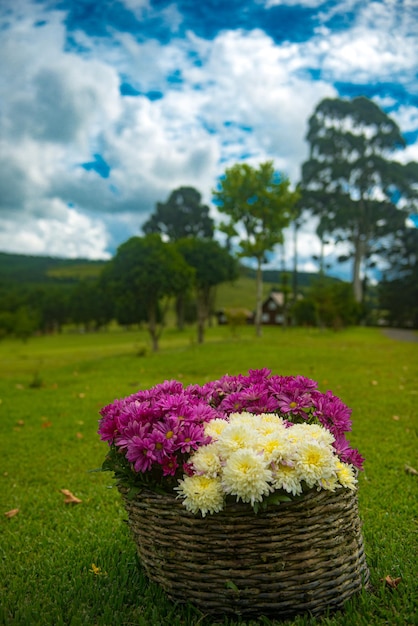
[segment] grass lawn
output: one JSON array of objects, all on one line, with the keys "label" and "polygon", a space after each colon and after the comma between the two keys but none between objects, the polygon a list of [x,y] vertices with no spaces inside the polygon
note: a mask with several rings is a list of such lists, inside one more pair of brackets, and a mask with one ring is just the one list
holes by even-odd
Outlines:
[{"label": "grass lawn", "polygon": [[[383,624],[404,626],[418,624],[418,476],[405,470],[405,466],[417,469],[418,382],[418,344],[390,340],[377,329],[355,328],[339,332],[298,329],[264,328],[263,337],[256,339],[254,328],[244,327],[235,338],[225,326],[208,329],[205,345],[196,346],[194,328],[181,333],[167,328],[162,338],[160,353],[145,351],[149,341],[145,332],[114,332],[83,335],[74,334],[32,339],[26,344],[10,340],[0,342],[0,443],[1,447],[0,490],[1,569],[0,574],[0,624],[33,625],[209,626],[215,622],[191,607],[176,606],[168,601],[158,587],[147,582],[137,563],[134,546],[125,523],[126,516],[109,474],[89,471],[101,466],[106,450],[96,434],[99,409],[108,402],[173,377],[187,383],[200,383],[227,374],[246,373],[250,368],[269,367],[275,374],[301,374],[317,380],[322,391],[330,389],[354,410],[351,442],[366,458],[365,471],[360,475],[359,502],[372,588],[347,604],[345,611],[316,620],[305,616],[281,623],[299,625],[356,625]],[[76,505],[66,505],[60,489],[68,489],[83,502]],[[384,581],[386,576],[402,579],[393,590]],[[279,624],[263,618],[242,624]],[[20,511],[10,519],[3,514],[14,509]],[[235,623],[226,619],[216,624]]]}]

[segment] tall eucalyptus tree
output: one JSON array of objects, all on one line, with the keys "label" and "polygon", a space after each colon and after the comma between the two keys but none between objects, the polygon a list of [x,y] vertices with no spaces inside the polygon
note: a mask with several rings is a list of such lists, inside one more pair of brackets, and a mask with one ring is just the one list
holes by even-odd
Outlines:
[{"label": "tall eucalyptus tree", "polygon": [[303,206],[319,217],[318,231],[323,236],[332,235],[337,243],[347,242],[349,250],[346,258],[352,258],[352,281],[355,298],[360,303],[363,299],[362,274],[386,248],[381,246],[404,228],[407,215],[417,204],[418,163],[403,164],[398,156],[406,145],[397,123],[372,101],[364,97],[358,97],[351,100],[326,98],[320,102],[309,120],[307,138],[310,148],[309,159],[302,165],[302,182]]}]

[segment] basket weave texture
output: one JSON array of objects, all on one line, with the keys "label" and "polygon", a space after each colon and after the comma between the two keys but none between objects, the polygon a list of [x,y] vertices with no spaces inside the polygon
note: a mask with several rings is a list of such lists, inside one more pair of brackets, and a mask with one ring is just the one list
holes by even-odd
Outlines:
[{"label": "basket weave texture", "polygon": [[328,609],[336,609],[366,585],[369,575],[364,552],[356,492],[341,488],[335,493],[327,491],[310,491],[299,500],[281,504],[255,514],[250,506],[241,503],[228,505],[220,512],[203,518],[189,513],[175,496],[163,495],[144,490],[132,500],[127,499],[120,487],[140,561],[149,578],[160,585],[171,599],[184,603],[190,602],[209,615],[241,615],[246,616],[265,615],[278,618],[290,617],[306,612],[316,615]]}]

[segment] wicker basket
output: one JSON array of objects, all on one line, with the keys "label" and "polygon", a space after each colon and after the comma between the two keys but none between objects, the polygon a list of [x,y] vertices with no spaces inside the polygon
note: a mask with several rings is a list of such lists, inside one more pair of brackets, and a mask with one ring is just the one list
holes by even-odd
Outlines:
[{"label": "wicker basket", "polygon": [[336,609],[366,585],[369,575],[365,559],[356,492],[340,489],[334,493],[323,491],[310,491],[301,500],[281,504],[256,515],[249,505],[237,504],[229,505],[221,512],[204,518],[190,514],[174,496],[164,496],[145,490],[132,500],[124,499],[140,561],[150,579],[160,585],[172,600],[193,604],[207,614],[216,615],[232,614],[245,616],[264,615],[279,618],[292,617],[299,613],[309,612],[315,615],[330,609]]}]

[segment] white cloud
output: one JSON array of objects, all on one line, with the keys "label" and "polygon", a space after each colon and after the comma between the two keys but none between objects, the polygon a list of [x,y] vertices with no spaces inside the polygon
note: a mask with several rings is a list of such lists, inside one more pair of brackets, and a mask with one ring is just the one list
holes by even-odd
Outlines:
[{"label": "white cloud", "polygon": [[[334,80],[370,83],[386,80],[392,82],[395,76],[397,80],[411,80],[415,72],[416,60],[418,53],[418,39],[413,30],[414,21],[408,21],[406,12],[402,12],[397,4],[390,2],[366,2],[359,5],[355,24],[349,29],[333,33],[325,31],[320,32],[320,41],[316,40],[307,43],[306,49],[321,65],[326,76]],[[321,44],[316,52],[317,44]]]},{"label": "white cloud", "polygon": [[[24,253],[30,255],[41,255],[61,257],[98,259],[99,258],[109,258],[109,254],[106,250],[108,239],[103,223],[98,220],[92,220],[73,209],[62,206],[52,208],[52,214],[61,213],[61,219],[49,218],[34,219],[30,218],[18,224],[15,220],[0,218],[0,249],[6,252]],[[53,199],[50,204],[61,204],[59,200]],[[62,213],[65,213],[65,219],[63,219]]]},{"label": "white cloud", "polygon": [[269,8],[277,6],[296,6],[312,8],[317,8],[324,4],[325,0],[266,0],[265,4],[266,8]]}]

